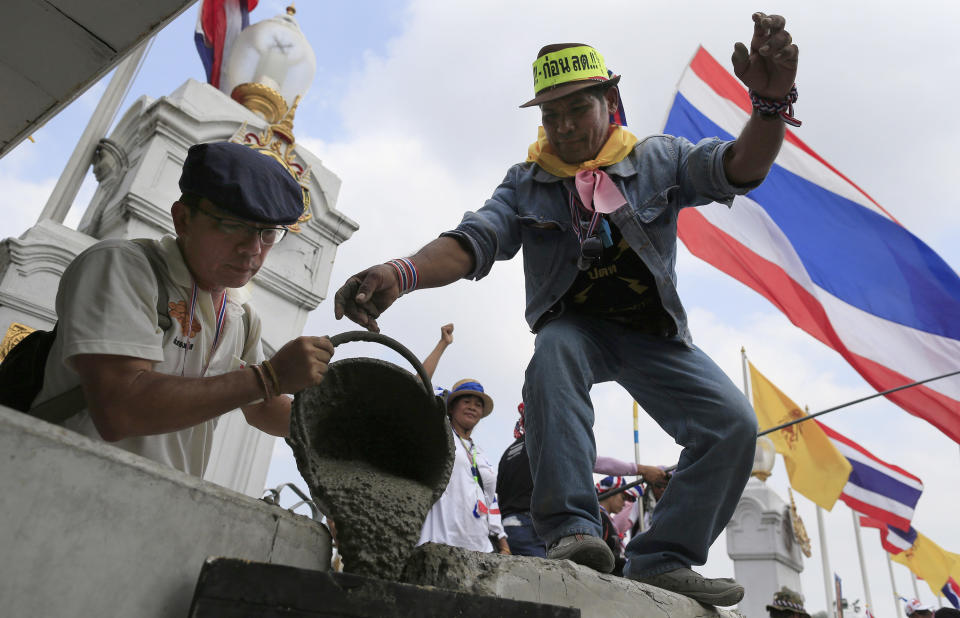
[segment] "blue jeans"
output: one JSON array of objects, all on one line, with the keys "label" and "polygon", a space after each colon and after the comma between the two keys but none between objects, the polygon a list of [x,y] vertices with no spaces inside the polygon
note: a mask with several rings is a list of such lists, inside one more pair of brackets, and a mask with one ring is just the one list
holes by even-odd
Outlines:
[{"label": "blue jeans", "polygon": [[[546,558],[546,548],[543,542],[536,533],[529,513],[516,513],[503,517],[503,526],[508,538],[508,544],[513,555],[540,557]],[[516,518],[518,526],[511,520]]]},{"label": "blue jeans", "polygon": [[752,469],[757,421],[749,402],[717,365],[700,350],[676,337],[650,336],[609,321],[567,313],[543,326],[537,336],[534,353],[526,371],[523,399],[526,407],[526,440],[534,483],[531,510],[536,530],[548,547],[563,536],[579,533],[600,536],[601,526],[592,470],[597,454],[593,433],[594,413],[589,393],[593,384],[614,381],[623,386],[655,421],[683,448],[677,469],[653,515],[650,528],[627,544],[625,575],[635,578],[651,576],[677,568],[706,563],[708,549],[731,518]]}]

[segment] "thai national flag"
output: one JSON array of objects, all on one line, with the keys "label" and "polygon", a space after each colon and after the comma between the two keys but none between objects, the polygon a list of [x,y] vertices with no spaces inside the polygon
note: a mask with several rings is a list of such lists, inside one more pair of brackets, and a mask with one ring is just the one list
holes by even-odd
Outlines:
[{"label": "thai national flag", "polygon": [[249,25],[249,13],[258,5],[258,0],[203,0],[199,11],[195,35],[195,43],[206,73],[208,83],[219,89],[222,63],[228,57],[232,43],[238,33]]},{"label": "thai national flag", "polygon": [[[679,235],[691,252],[764,295],[796,325],[841,354],[876,390],[883,390],[957,370],[960,357],[960,278],[942,259],[863,191],[788,130],[781,153],[765,182],[746,196],[737,198],[732,210],[717,203],[680,212]],[[696,141],[705,137],[735,138],[752,109],[745,88],[701,47],[682,77],[664,131]],[[887,397],[908,411],[929,422],[960,443],[960,378],[955,377],[900,391]],[[798,114],[802,118],[803,84]]]},{"label": "thai national flag", "polygon": [[905,530],[892,527],[877,519],[865,516],[860,516],[860,526],[876,528],[880,531],[881,543],[884,549],[889,553],[894,555],[910,549],[913,545],[917,538],[917,532],[912,526]]},{"label": "thai national flag", "polygon": [[954,608],[960,609],[960,586],[951,576],[942,589],[943,596],[949,601]]},{"label": "thai national flag", "polygon": [[845,502],[851,509],[899,529],[906,530],[910,528],[915,508],[923,489],[922,480],[899,467],[883,461],[853,441],[818,421],[814,420],[823,430],[840,453],[847,458],[852,466],[852,470],[839,498]]}]

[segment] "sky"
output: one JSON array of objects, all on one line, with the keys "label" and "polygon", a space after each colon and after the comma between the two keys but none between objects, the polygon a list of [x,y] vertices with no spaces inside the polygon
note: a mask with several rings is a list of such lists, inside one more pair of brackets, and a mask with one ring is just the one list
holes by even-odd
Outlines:
[{"label": "sky", "polygon": [[[337,208],[361,226],[339,249],[326,299],[309,317],[304,333],[318,335],[352,330],[352,324],[333,320],[332,295],[345,278],[370,265],[411,253],[443,231],[455,227],[464,211],[478,208],[536,137],[537,110],[516,108],[533,94],[528,71],[538,49],[549,42],[579,41],[595,45],[622,79],[620,87],[632,133],[643,135],[661,132],[680,74],[700,44],[728,68],[734,41],[749,41],[752,11],[783,14],[800,50],[796,114],[804,123],[796,134],[956,268],[960,263],[960,211],[953,185],[959,128],[949,121],[952,102],[960,99],[960,57],[954,43],[960,5],[946,2],[770,2],[764,6],[740,1],[555,2],[300,1],[296,17],[317,53],[317,75],[295,118],[296,143],[312,151],[343,181]],[[496,402],[494,413],[479,424],[474,436],[494,465],[511,440],[525,367],[535,341],[523,319],[522,267],[520,258],[498,264],[486,279],[406,295],[380,319],[381,328],[423,358],[435,346],[441,325],[453,321],[455,341],[441,360],[434,382],[448,386],[465,376],[479,379]],[[795,327],[763,298],[679,247],[678,280],[695,342],[741,385],[741,347],[760,370],[795,401],[815,411],[869,394],[872,389],[838,355]],[[960,447],[932,427],[882,398],[828,415],[821,420],[877,455],[917,475],[926,483],[913,526],[949,551],[960,552],[955,492],[960,483]],[[18,236],[34,223],[106,84],[103,79],[0,161],[0,237]],[[203,70],[192,43],[196,5],[157,36],[118,116],[139,96],[164,97],[189,78],[203,81]],[[604,455],[633,460],[631,399],[619,386],[606,384],[593,388],[598,450]],[[841,502],[823,517],[831,568],[842,577],[847,599],[865,599],[849,510]],[[894,616],[893,591],[877,533],[862,531],[868,575],[876,616]],[[814,556],[806,560],[801,582],[810,612],[825,609],[815,506],[798,495],[797,505],[813,542]],[[643,463],[671,465],[681,449],[641,413],[640,444]],[[267,486],[293,480],[304,487],[286,444],[277,441]],[[734,575],[722,535],[701,572],[712,577]],[[90,174],[66,221],[75,225],[93,193],[95,182]],[[262,0],[250,19],[255,22],[282,12],[285,2]],[[893,564],[897,593],[914,596],[907,568]],[[786,498],[787,476],[781,459],[767,482]],[[374,345],[355,344],[337,356],[381,355]],[[936,600],[921,581],[920,599]]]}]

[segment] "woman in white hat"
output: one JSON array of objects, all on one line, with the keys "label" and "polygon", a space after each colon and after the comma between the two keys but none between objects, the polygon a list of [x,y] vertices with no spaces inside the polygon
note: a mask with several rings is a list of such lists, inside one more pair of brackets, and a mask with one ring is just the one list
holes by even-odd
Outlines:
[{"label": "woman in white hat", "polygon": [[459,381],[446,394],[446,406],[456,451],[451,477],[446,490],[427,514],[418,544],[433,542],[484,552],[492,551],[491,541],[495,539],[497,551],[508,555],[509,550],[495,495],[496,471],[471,436],[476,425],[493,411],[493,402],[480,383],[472,378]]}]

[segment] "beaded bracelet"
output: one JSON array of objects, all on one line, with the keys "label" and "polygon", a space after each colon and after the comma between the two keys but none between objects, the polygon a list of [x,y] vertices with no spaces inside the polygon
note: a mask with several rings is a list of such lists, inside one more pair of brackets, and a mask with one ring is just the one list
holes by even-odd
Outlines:
[{"label": "beaded bracelet", "polygon": [[765,115],[777,115],[786,123],[792,126],[797,127],[801,126],[802,122],[794,117],[793,105],[796,101],[798,97],[798,93],[795,83],[785,97],[781,100],[774,100],[759,96],[751,89],[749,95],[754,109]]},{"label": "beaded bracelet", "polygon": [[392,266],[397,274],[400,285],[400,296],[416,289],[418,282],[418,273],[416,267],[410,259],[406,258],[389,260],[386,264]]},{"label": "beaded bracelet", "polygon": [[266,369],[266,373],[269,375],[274,392],[278,395],[282,393],[279,382],[278,377],[270,361],[265,359],[261,362],[262,367]]}]

